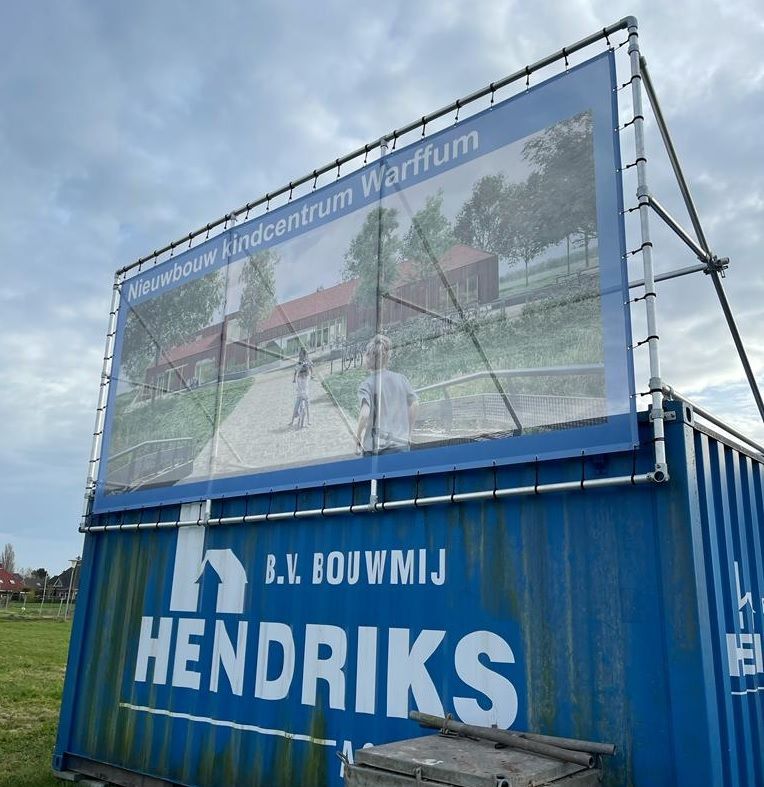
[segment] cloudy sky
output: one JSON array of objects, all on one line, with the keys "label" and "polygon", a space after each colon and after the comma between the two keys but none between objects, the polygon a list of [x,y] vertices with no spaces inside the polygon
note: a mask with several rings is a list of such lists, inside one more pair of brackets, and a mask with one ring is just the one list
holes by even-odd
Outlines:
[{"label": "cloudy sky", "polygon": [[[733,261],[725,283],[757,374],[764,384],[764,281],[761,250],[764,221],[764,166],[760,148],[764,116],[764,8],[753,0],[697,0],[672,3],[475,1],[379,2],[159,2],[104,3],[52,1],[4,4],[0,77],[0,351],[1,486],[0,543],[13,542],[20,565],[60,571],[81,549],[78,525],[96,401],[113,270],[299,175],[631,13],[640,19],[642,45],[713,249]],[[660,329],[664,379],[761,440],[764,435],[709,281],[699,275],[660,287]],[[685,216],[653,123],[648,128],[649,173],[653,192],[684,222]],[[694,263],[677,240],[655,228],[656,264],[661,271]],[[634,184],[626,182],[627,204]]]}]

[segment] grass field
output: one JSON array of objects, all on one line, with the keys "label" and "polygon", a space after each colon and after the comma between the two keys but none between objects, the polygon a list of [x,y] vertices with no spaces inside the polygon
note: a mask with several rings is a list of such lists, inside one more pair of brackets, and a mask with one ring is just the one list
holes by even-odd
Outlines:
[{"label": "grass field", "polygon": [[[38,610],[28,606],[25,614],[20,611],[20,605],[12,604],[8,610],[0,609],[0,787],[53,787],[62,784],[51,775],[51,760],[57,726],[71,624],[51,617],[38,617]],[[56,614],[51,607],[45,614]]]}]

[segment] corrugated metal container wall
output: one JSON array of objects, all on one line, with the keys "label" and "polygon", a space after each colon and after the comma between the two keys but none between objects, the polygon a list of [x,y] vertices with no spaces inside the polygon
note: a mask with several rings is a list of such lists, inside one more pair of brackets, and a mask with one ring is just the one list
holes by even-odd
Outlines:
[{"label": "corrugated metal container wall", "polygon": [[[415,736],[419,730],[405,718],[409,709],[452,713],[462,720],[617,743],[619,752],[605,767],[608,785],[763,785],[761,746],[764,724],[761,698],[764,567],[759,525],[764,519],[761,463],[692,425],[690,410],[671,404],[676,420],[666,424],[670,482],[393,511],[257,524],[88,535],[54,766],[103,776],[99,762],[184,785],[339,785],[342,777],[336,751]],[[457,491],[642,473],[652,469],[651,431],[642,423],[643,447],[631,454],[608,455],[447,476],[420,478],[420,495]],[[290,509],[294,495],[266,501],[227,500],[212,515]],[[297,494],[299,506],[347,503],[353,489]],[[386,499],[415,496],[413,479],[383,483]]]}]

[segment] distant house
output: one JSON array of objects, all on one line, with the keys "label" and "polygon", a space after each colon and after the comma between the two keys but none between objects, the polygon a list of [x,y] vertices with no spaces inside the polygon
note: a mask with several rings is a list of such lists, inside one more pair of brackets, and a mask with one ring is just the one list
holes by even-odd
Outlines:
[{"label": "distant house", "polygon": [[[199,332],[186,343],[167,349],[158,364],[146,370],[146,395],[170,393],[217,379],[222,347],[225,347],[226,370],[247,370],[260,363],[284,357],[294,357],[302,346],[313,352],[323,352],[342,345],[354,332],[375,320],[372,310],[362,308],[355,301],[359,280],[353,279],[276,305],[252,335],[242,326],[237,313],[227,316],[224,323],[211,326]],[[423,278],[415,261],[403,261],[398,268],[398,281],[382,302],[381,322],[386,329],[423,314],[447,315],[456,311],[454,300],[463,308],[490,303],[499,298],[498,256],[464,245],[455,245],[438,260],[438,270]]]},{"label": "distant house", "polygon": [[17,594],[24,590],[24,583],[22,577],[18,574],[9,572],[0,564],[0,594],[6,595],[6,593]]},{"label": "distant house", "polygon": [[24,590],[28,592],[42,593],[45,584],[45,580],[31,574],[30,576],[24,577],[22,581]]},{"label": "distant house", "polygon": [[69,595],[69,587],[72,586],[71,595],[71,601],[76,598],[78,590],[80,576],[79,565],[77,565],[76,570],[72,567],[68,568],[60,574],[48,580],[47,596],[48,598],[57,600],[61,599],[66,600]]}]

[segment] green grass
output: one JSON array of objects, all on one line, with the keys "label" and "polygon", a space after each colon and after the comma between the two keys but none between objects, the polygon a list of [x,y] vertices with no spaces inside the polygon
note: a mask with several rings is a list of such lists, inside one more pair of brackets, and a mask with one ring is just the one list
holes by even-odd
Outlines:
[{"label": "green grass", "polygon": [[525,279],[525,266],[521,263],[512,265],[507,272],[500,277],[500,294],[504,296],[522,292],[527,289],[534,290],[544,286],[558,284],[558,278],[586,270],[592,272],[596,271],[598,264],[598,249],[590,247],[589,264],[587,268],[584,251],[580,249],[572,251],[570,257],[570,271],[568,271],[568,262],[565,255],[531,265],[529,269],[528,284]]},{"label": "green grass", "polygon": [[[24,601],[8,601],[4,598],[0,598],[0,620],[10,617],[14,618],[21,617],[31,620],[36,620],[40,618],[63,618],[66,611],[66,600],[46,601],[42,606],[39,599],[28,598]],[[74,603],[69,605],[68,618],[71,619],[74,613]]]},{"label": "green grass", "polygon": [[[212,435],[217,397],[217,386],[210,385],[160,398],[131,410],[127,409],[133,398],[129,393],[117,398],[110,450],[111,454],[150,440],[187,437],[194,438],[194,456],[199,452]],[[221,421],[231,412],[253,383],[253,377],[224,383],[221,407]]]},{"label": "green grass", "polygon": [[9,611],[0,616],[0,787],[53,787],[62,784],[51,775],[51,762],[63,685],[71,623],[44,618],[40,619],[29,613],[23,614],[9,604]]}]

